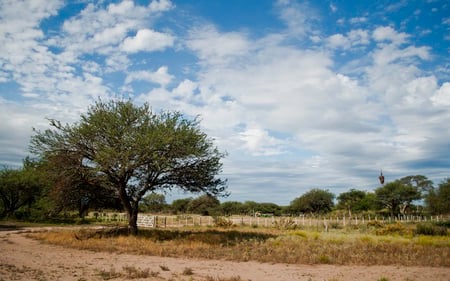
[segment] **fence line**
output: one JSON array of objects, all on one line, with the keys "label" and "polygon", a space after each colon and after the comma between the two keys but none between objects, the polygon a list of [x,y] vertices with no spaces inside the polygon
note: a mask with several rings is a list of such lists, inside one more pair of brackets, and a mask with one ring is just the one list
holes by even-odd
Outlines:
[{"label": "fence line", "polygon": [[[390,217],[363,215],[351,216],[313,216],[304,215],[293,217],[264,217],[242,216],[219,217],[235,225],[251,226],[258,227],[273,227],[285,225],[294,225],[308,227],[325,227],[327,230],[329,226],[334,227],[344,227],[354,225],[365,225],[370,222],[382,223],[382,224],[398,222],[401,223],[413,223],[433,221],[437,222],[446,220],[450,220],[450,216],[419,216],[409,215]],[[145,227],[174,227],[197,226],[211,226],[215,225],[215,220],[212,216],[189,215],[164,215],[138,214],[138,225]],[[127,222],[127,213],[104,213],[92,212],[88,214],[90,218],[94,218],[99,221],[108,222]]]}]

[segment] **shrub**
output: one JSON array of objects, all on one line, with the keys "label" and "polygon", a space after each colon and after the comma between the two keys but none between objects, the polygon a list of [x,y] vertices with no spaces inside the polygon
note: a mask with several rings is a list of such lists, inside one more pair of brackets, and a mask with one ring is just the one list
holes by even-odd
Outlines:
[{"label": "shrub", "polygon": [[228,228],[233,226],[233,222],[230,220],[223,217],[215,217],[213,218],[214,222],[214,225],[217,227]]},{"label": "shrub", "polygon": [[411,231],[405,227],[405,226],[400,223],[396,223],[384,225],[383,228],[378,229],[375,231],[376,235],[394,235],[392,234],[401,235],[405,235],[410,234]]},{"label": "shrub", "polygon": [[450,228],[450,220],[445,220],[447,221],[440,221],[432,223],[438,226],[449,228]]},{"label": "shrub", "polygon": [[374,220],[367,222],[367,227],[376,228],[382,228],[384,226],[382,222],[377,220]]},{"label": "shrub", "polygon": [[274,221],[274,225],[277,229],[284,230],[292,230],[296,229],[297,226],[295,222],[292,218],[280,218],[280,220],[276,220]]},{"label": "shrub", "polygon": [[148,278],[149,276],[156,277],[158,274],[158,272],[150,272],[150,270],[148,269],[143,269],[137,268],[133,266],[124,266],[123,269],[126,273],[127,278],[131,279],[144,278]]},{"label": "shrub", "polygon": [[194,274],[192,269],[187,267],[185,268],[184,269],[182,273],[184,275],[192,275]]},{"label": "shrub", "polygon": [[417,224],[415,232],[415,234],[420,235],[443,236],[446,236],[447,234],[447,227],[440,226],[431,224],[432,223],[419,223],[421,224]]}]

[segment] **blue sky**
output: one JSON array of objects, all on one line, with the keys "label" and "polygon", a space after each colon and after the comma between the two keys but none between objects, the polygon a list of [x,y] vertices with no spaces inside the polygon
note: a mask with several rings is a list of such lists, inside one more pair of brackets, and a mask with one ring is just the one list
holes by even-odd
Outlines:
[{"label": "blue sky", "polygon": [[[74,123],[88,106],[98,99],[131,98],[137,105],[147,102],[156,110],[178,110],[189,116],[201,116],[202,128],[214,139],[220,150],[227,152],[222,177],[227,178],[231,195],[227,200],[269,202],[284,205],[312,188],[328,189],[336,194],[355,188],[371,191],[378,186],[377,177],[382,168],[388,182],[407,175],[424,174],[437,183],[450,176],[450,16],[450,4],[446,1],[305,1],[283,0],[172,1],[166,0],[114,1],[2,0],[0,7],[0,164],[17,167],[27,154],[32,127],[42,129],[48,127],[46,117]],[[189,196],[185,194],[168,194],[168,199]]]}]

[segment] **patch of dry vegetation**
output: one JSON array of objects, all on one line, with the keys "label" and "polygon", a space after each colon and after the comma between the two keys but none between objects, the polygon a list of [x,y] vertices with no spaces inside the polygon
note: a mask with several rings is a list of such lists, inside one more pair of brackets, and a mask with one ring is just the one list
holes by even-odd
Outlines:
[{"label": "patch of dry vegetation", "polygon": [[414,235],[411,227],[399,225],[388,225],[363,233],[357,230],[346,229],[329,232],[318,232],[303,230],[282,230],[274,228],[266,229],[241,228],[237,229],[203,228],[179,229],[161,229],[141,230],[139,236],[133,237],[124,235],[119,232],[115,235],[99,235],[97,230],[86,230],[34,233],[29,235],[35,238],[51,243],[80,249],[170,257],[179,257],[228,260],[237,261],[255,261],[273,263],[313,264],[362,265],[440,266],[450,267],[450,240],[448,235],[442,236],[434,236]]}]

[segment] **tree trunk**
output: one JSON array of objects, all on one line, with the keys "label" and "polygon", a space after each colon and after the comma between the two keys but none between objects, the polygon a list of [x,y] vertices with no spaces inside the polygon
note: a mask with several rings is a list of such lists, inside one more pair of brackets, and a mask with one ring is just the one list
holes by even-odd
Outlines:
[{"label": "tree trunk", "polygon": [[128,223],[128,230],[130,235],[136,236],[138,232],[137,222],[138,212],[138,206],[139,208],[138,202],[133,202],[136,204],[133,204],[127,194],[126,189],[126,183],[123,183],[123,184],[119,186],[119,195],[122,203],[127,213]]},{"label": "tree trunk", "polygon": [[131,208],[130,212],[128,212],[128,224],[129,234],[136,236],[138,233],[137,221],[138,215],[138,209],[136,208]]}]

